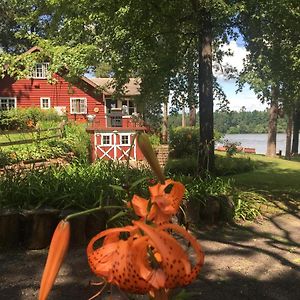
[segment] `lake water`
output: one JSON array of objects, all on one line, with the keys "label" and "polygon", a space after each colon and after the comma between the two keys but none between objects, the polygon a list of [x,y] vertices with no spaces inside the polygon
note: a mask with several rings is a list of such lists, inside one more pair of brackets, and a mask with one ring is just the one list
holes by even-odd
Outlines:
[{"label": "lake water", "polygon": [[[223,140],[227,139],[231,142],[238,142],[242,145],[240,146],[246,147],[255,148],[257,154],[266,154],[267,146],[267,134],[227,134],[221,139]],[[276,151],[278,154],[279,150],[282,150],[283,155],[285,154],[286,134],[284,133],[278,133],[277,136]],[[218,146],[221,143],[217,143]]]}]

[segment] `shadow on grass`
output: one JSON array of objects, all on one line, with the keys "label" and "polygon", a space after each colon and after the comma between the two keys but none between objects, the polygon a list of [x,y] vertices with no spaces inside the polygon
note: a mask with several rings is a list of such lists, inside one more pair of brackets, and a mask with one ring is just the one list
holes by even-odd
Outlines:
[{"label": "shadow on grass", "polygon": [[300,174],[300,170],[282,169],[260,169],[251,172],[230,176],[234,181],[236,185],[245,188],[250,188],[256,190],[256,191],[261,190],[266,193],[276,194],[280,194],[288,193],[292,195],[297,196],[300,200],[300,186],[299,182]]}]

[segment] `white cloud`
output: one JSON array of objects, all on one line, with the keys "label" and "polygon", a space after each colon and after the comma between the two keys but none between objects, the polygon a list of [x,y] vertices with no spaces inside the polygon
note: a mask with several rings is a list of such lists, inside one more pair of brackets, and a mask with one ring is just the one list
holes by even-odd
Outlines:
[{"label": "white cloud", "polygon": [[243,68],[243,59],[245,59],[247,54],[245,47],[238,46],[237,42],[236,41],[232,41],[229,43],[220,48],[225,52],[229,52],[228,51],[233,55],[224,55],[223,59],[221,63],[221,64],[218,62],[214,62],[214,75],[219,79],[226,79],[226,75],[222,72],[222,68],[224,70],[226,66],[229,66],[235,68],[239,73]]},{"label": "white cloud", "polygon": [[230,51],[234,54],[231,56],[225,56],[223,62],[226,64],[228,64],[234,67],[240,72],[243,68],[243,59],[245,59],[247,54],[245,47],[239,47],[236,41],[232,41],[227,45],[223,46],[223,50],[225,51],[232,50]]},{"label": "white cloud", "polygon": [[[219,83],[223,89],[229,101],[229,106],[231,110],[240,110],[244,106],[248,111],[259,110],[264,110],[267,108],[267,104],[262,104],[257,98],[255,94],[250,89],[248,85],[245,85],[242,92],[238,93],[235,92],[237,88],[234,80],[228,80],[222,72],[218,71],[213,73],[217,78]],[[237,69],[239,73],[243,68],[243,59],[245,59],[247,54],[245,47],[238,45],[236,41],[231,41],[228,45],[223,45],[223,50],[228,52],[229,48],[233,55],[231,56],[224,56],[222,66],[229,65]]]},{"label": "white cloud", "polygon": [[266,104],[262,104],[257,98],[255,94],[250,90],[247,88],[242,92],[237,94],[229,95],[228,98],[230,103],[229,106],[231,110],[239,111],[242,107],[245,107],[247,111],[260,110],[258,111],[264,110],[268,107]]}]

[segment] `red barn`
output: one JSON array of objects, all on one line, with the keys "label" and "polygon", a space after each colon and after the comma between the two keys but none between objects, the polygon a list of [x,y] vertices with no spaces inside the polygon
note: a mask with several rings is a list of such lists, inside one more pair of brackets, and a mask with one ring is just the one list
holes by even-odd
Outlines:
[{"label": "red barn", "polygon": [[[139,93],[139,82],[132,77],[129,82],[125,87],[125,94],[119,98],[112,97],[114,91],[110,86],[111,78],[92,78],[82,77],[75,83],[66,81],[63,76],[54,73],[52,82],[47,81],[47,68],[49,63],[38,63],[29,78],[15,79],[7,76],[0,80],[0,111],[18,108],[38,107],[42,109],[54,108],[59,114],[65,114],[69,120],[74,120],[80,122],[89,122],[88,131],[91,135],[91,140],[93,148],[92,153],[93,158],[120,160],[129,157],[134,160],[142,160],[143,156],[135,143],[130,147],[133,142],[133,137],[136,131],[145,131],[146,129],[140,119],[135,102],[135,98]],[[27,52],[40,51],[36,46]]]}]

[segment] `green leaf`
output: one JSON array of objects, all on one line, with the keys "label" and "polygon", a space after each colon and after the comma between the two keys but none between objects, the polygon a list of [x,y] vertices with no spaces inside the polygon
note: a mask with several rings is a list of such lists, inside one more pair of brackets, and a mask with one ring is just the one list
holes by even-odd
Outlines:
[{"label": "green leaf", "polygon": [[123,187],[116,185],[108,185],[115,190],[125,192],[126,191]]},{"label": "green leaf", "polygon": [[130,190],[131,190],[141,183],[148,179],[148,177],[144,177],[142,178],[137,180],[130,185]]},{"label": "green leaf", "polygon": [[127,215],[127,212],[123,211],[121,211],[119,212],[110,218],[107,222],[107,224],[108,224],[118,219],[119,218],[123,217],[123,216]]}]

